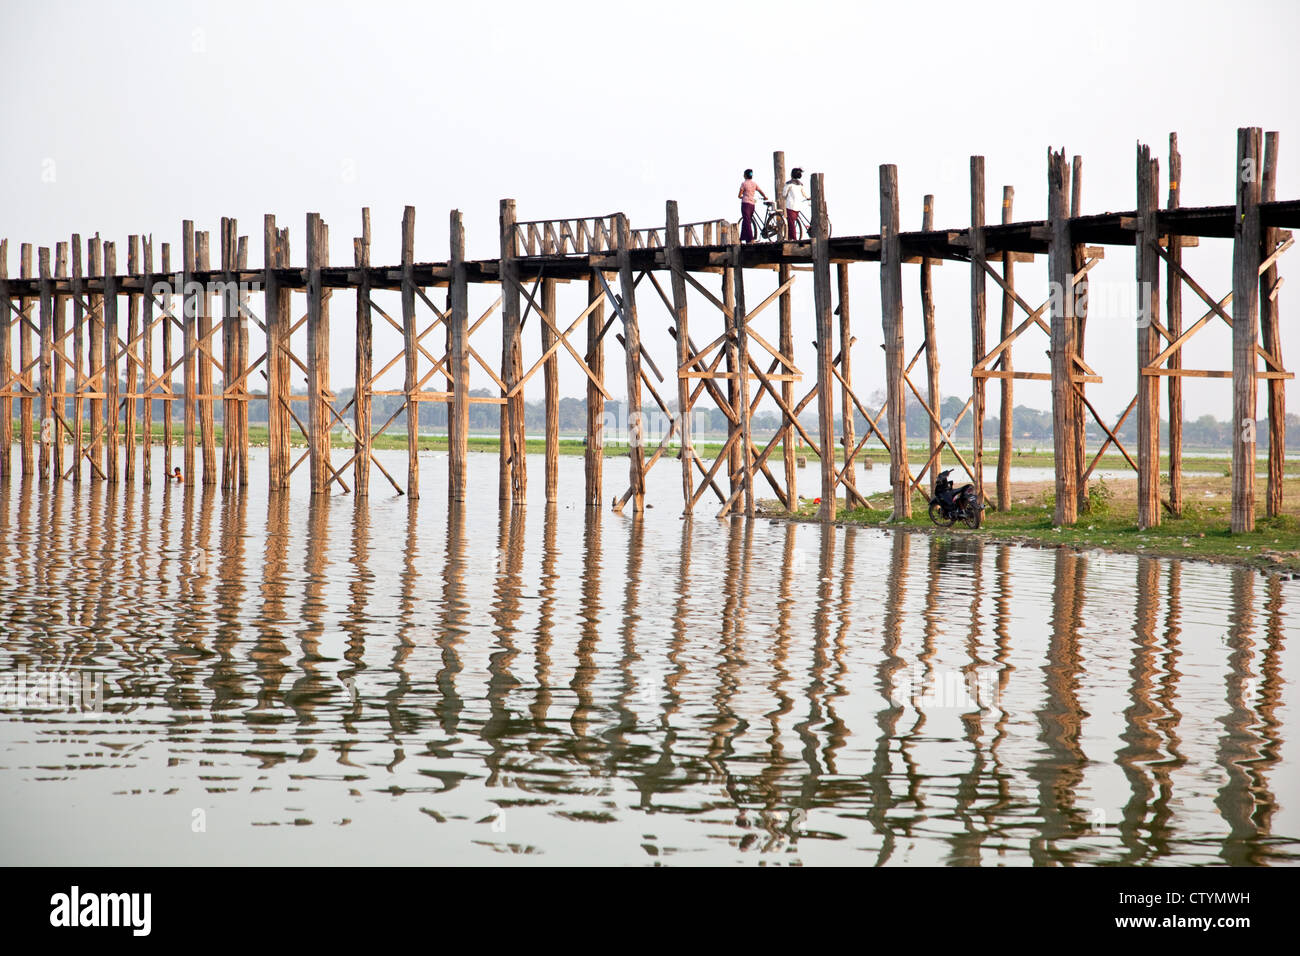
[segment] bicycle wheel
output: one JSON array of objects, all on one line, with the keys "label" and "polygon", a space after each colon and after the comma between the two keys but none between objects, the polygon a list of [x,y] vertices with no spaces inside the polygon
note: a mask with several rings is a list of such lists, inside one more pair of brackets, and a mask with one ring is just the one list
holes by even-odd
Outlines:
[{"label": "bicycle wheel", "polygon": [[955,520],[944,516],[942,506],[937,498],[931,501],[928,511],[929,517],[933,524],[941,526],[951,527]]}]

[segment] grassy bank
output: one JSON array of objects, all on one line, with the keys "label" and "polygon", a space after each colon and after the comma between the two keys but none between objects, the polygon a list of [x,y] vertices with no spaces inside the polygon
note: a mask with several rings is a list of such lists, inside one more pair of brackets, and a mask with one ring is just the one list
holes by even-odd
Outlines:
[{"label": "grassy bank", "polygon": [[[840,509],[836,525],[880,526],[945,535],[971,535],[989,542],[1013,542],[1226,562],[1300,575],[1300,477],[1284,480],[1284,514],[1275,518],[1265,518],[1261,502],[1254,533],[1234,534],[1230,533],[1231,480],[1214,475],[1186,481],[1183,515],[1175,517],[1164,511],[1160,526],[1140,532],[1136,526],[1136,483],[1134,479],[1092,483],[1091,507],[1072,528],[1052,526],[1054,500],[1050,482],[1012,483],[1013,507],[1004,513],[989,507],[980,530],[938,528],[928,520],[926,499],[918,495],[913,498],[913,517],[891,522],[892,494],[869,495],[870,508]],[[792,520],[817,521],[818,504],[804,499]],[[784,518],[787,513],[774,501],[764,501],[763,513]]]}]

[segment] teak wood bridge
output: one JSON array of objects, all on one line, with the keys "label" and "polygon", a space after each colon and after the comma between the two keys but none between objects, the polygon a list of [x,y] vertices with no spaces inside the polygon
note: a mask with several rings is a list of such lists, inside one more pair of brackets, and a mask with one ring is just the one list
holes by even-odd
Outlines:
[{"label": "teak wood bridge", "polygon": [[[523,387],[540,368],[545,385],[547,499],[557,497],[558,362],[571,360],[587,379],[586,503],[602,503],[606,342],[617,319],[627,382],[629,485],[612,503],[643,510],[646,473],[676,444],[686,511],[712,492],[725,513],[753,512],[759,480],[788,508],[798,505],[796,442],[820,459],[821,516],[834,518],[839,494],[860,505],[854,460],[873,439],[889,450],[894,515],[904,517],[947,449],[984,495],[983,453],[987,382],[1002,383],[995,502],[1008,507],[1013,379],[1050,380],[1056,469],[1055,521],[1072,524],[1086,498],[1088,477],[1112,444],[1138,473],[1138,525],[1148,527],[1182,508],[1181,419],[1183,378],[1233,378],[1232,529],[1252,530],[1255,511],[1255,419],[1258,382],[1266,382],[1269,437],[1267,513],[1281,510],[1285,399],[1277,298],[1279,261],[1300,222],[1300,201],[1276,200],[1277,133],[1239,129],[1234,205],[1180,207],[1178,138],[1170,135],[1167,203],[1160,206],[1158,161],[1147,146],[1137,146],[1137,207],[1124,213],[1081,214],[1081,159],[1048,152],[1048,220],[1013,221],[1011,187],[1004,187],[1001,222],[985,223],[984,157],[970,160],[971,221],[959,229],[935,229],[928,195],[920,232],[901,232],[896,166],[880,166],[880,234],[830,237],[822,174],[811,176],[812,232],[807,240],[741,244],[727,221],[682,224],[670,200],[664,228],[633,230],[625,217],[518,223],[514,199],[500,203],[500,258],[467,262],[461,213],[450,213],[450,262],[414,261],[415,208],[405,208],[399,266],[372,265],[368,209],[350,266],[329,265],[327,227],[315,213],[307,216],[305,267],[290,266],[288,230],[265,217],[263,268],[249,268],[247,244],[231,218],[221,220],[219,267],[210,264],[209,237],[186,220],[176,286],[170,247],[163,243],[157,272],[151,237],[129,236],[124,274],[113,242],[79,238],[37,250],[21,245],[18,278],[9,276],[7,241],[0,240],[0,472],[67,480],[134,481],[150,482],[153,403],[161,401],[165,468],[172,470],[173,403],[181,402],[184,479],[215,483],[234,490],[248,483],[248,402],[268,402],[270,487],[283,488],[306,459],[313,493],[368,492],[372,463],[399,493],[419,495],[418,410],[422,402],[448,403],[449,496],[465,498],[469,404],[501,405],[499,499],[521,505],[527,492]],[[1137,391],[1118,423],[1104,421],[1087,397],[1086,385],[1101,381],[1084,356],[1087,278],[1109,245],[1135,250]],[[941,421],[931,268],[946,259],[970,265],[971,392],[958,419],[972,417],[974,449],[963,455]],[[879,263],[886,401],[873,412],[854,389],[847,267],[856,262]],[[330,384],[331,294],[334,289],[355,290],[355,394],[341,409]],[[1205,237],[1233,240],[1233,289],[1217,299],[1184,270],[1181,250]],[[794,352],[794,273],[811,272],[817,380],[804,394]],[[675,397],[641,341],[639,307],[649,290],[664,304],[675,349]],[[1185,369],[1180,349],[1216,318],[1232,326],[1232,370]],[[707,395],[730,423],[723,449],[710,464],[696,452],[687,417]],[[902,275],[905,263],[918,266],[925,339],[908,359],[903,336]],[[373,442],[405,413],[409,466],[404,486],[374,455]],[[929,414],[929,455],[919,469],[909,464],[904,409],[909,391]],[[1050,294],[1036,309],[1016,290],[1014,266],[1046,253]],[[1051,373],[1015,370],[1012,344],[1036,328],[1048,337]],[[1170,485],[1164,501],[1159,494],[1160,378],[1168,378]],[[565,325],[556,311],[557,282],[587,281],[586,309]],[[401,331],[403,348],[375,372],[373,325],[377,318]],[[499,367],[476,350],[472,336],[499,310],[502,335]],[[766,397],[781,413],[781,427],[761,446],[751,431],[752,415]],[[649,449],[641,410],[646,392],[670,422],[665,437]],[[688,289],[721,316],[721,331],[689,328]],[[497,284],[502,294],[484,314],[469,313],[469,284]],[[988,346],[986,292],[988,279],[1001,291],[1000,332]],[[756,303],[745,272],[775,270],[777,287]],[[375,430],[371,410],[375,395],[400,395],[401,406]],[[341,466],[331,459],[331,432],[339,426],[352,436],[352,453]],[[532,314],[540,331],[539,354],[525,370],[523,329]],[[471,361],[491,378],[499,395],[470,395]],[[774,303],[779,320],[774,343],[760,333],[755,320]],[[1108,437],[1090,458],[1083,438],[1089,415]],[[400,291],[400,316],[389,315],[374,299],[378,290]],[[1130,414],[1137,420],[1136,449],[1125,448],[1117,434]],[[401,365],[403,389],[376,389],[379,378]],[[1198,301],[1195,322],[1183,323],[1184,285]],[[216,449],[215,405],[222,402],[223,453]],[[293,460],[292,429],[304,435],[308,450]],[[923,354],[927,380],[924,393],[911,376]],[[810,404],[817,410],[814,434],[799,419]],[[784,155],[774,154],[775,182],[785,182]],[[293,369],[305,377],[305,393],[294,392]],[[865,435],[856,436],[855,410],[866,419]],[[15,410],[21,462],[13,461]],[[425,291],[446,288],[441,308]],[[293,308],[297,293],[305,295],[305,315]],[[305,350],[292,340],[305,324]],[[256,285],[261,315],[246,289]]]}]

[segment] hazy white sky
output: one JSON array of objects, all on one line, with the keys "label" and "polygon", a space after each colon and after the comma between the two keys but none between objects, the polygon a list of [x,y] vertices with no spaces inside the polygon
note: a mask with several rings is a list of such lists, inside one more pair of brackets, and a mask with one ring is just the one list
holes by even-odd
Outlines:
[{"label": "hazy white sky", "polygon": [[[769,186],[772,149],[785,149],[788,163],[823,172],[836,235],[879,231],[878,165],[898,164],[905,229],[919,227],[922,195],[934,192],[938,226],[969,223],[968,156],[986,155],[989,221],[997,221],[1002,183],[1015,185],[1017,219],[1045,216],[1046,150],[1053,145],[1084,156],[1084,212],[1134,207],[1134,143],[1148,142],[1161,157],[1163,198],[1168,132],[1180,133],[1185,205],[1231,203],[1237,126],[1254,125],[1281,132],[1280,197],[1300,197],[1300,70],[1292,48],[1300,30],[1300,6],[1293,2],[1136,4],[755,2],[563,3],[118,3],[41,1],[0,6],[0,81],[6,144],[0,155],[0,236],[49,245],[75,231],[120,240],[141,231],[178,244],[182,218],[215,232],[221,215],[236,216],[258,265],[262,214],[271,212],[290,227],[294,262],[302,262],[304,214],[319,211],[331,227],[332,263],[349,262],[363,204],[372,207],[375,263],[397,261],[403,205],[417,206],[417,260],[446,258],[448,209],[464,210],[471,258],[496,256],[498,199],[515,197],[522,220],[627,212],[635,227],[662,224],[665,198],[678,199],[684,221],[738,215],[736,189],[747,165]],[[1107,379],[1091,393],[1111,415],[1128,403],[1135,377],[1131,308],[1132,251],[1113,248],[1097,271],[1088,359]],[[969,394],[969,270],[951,263],[936,272],[944,393]],[[881,384],[878,269],[865,263],[852,269],[857,379],[865,395]],[[1208,240],[1186,256],[1194,275],[1216,296],[1230,288],[1230,242]],[[1229,329],[1217,322],[1188,347],[1185,365],[1226,369]],[[1211,380],[1187,388],[1187,415],[1230,414],[1229,385]],[[335,297],[335,387],[350,385],[350,299]],[[643,285],[642,336],[656,355],[672,354],[658,297]],[[797,286],[798,358],[811,385],[811,285]],[[920,340],[915,270],[904,267],[908,351]],[[1281,294],[1288,361],[1300,367],[1300,337],[1288,315],[1296,299],[1289,288]],[[1016,367],[1046,369],[1045,340],[1025,334]],[[1036,306],[1046,263],[1021,268],[1018,285]],[[691,318],[700,340],[711,339],[719,326],[700,301]],[[1046,383],[1019,383],[1018,401],[1048,407]],[[562,393],[582,394],[582,374],[563,357]],[[483,355],[500,354],[494,322],[474,337]],[[577,285],[561,290],[561,319],[582,309]],[[775,286],[768,272],[752,274],[751,303]],[[398,346],[399,338],[381,331],[376,353]],[[475,290],[470,306],[490,303],[496,291]],[[1188,322],[1201,314],[1189,290],[1184,296]],[[989,283],[991,324],[1000,301]]]}]

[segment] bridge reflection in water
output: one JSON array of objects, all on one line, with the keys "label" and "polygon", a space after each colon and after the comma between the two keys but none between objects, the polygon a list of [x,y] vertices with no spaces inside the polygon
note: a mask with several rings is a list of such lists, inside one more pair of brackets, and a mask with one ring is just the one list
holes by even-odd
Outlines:
[{"label": "bridge reflection in water", "polygon": [[[986,544],[977,536],[942,537],[736,519],[726,522],[624,517],[578,508],[475,510],[397,499],[356,507],[346,499],[224,496],[214,488],[155,489],[97,484],[52,494],[20,482],[0,486],[0,675],[4,679],[2,772],[13,801],[4,823],[5,862],[295,861],[459,862],[517,853],[550,862],[766,861],[888,864],[1295,863],[1300,820],[1276,794],[1296,791],[1297,767],[1282,745],[1297,733],[1295,710],[1282,706],[1296,584],[1248,570],[1148,558]],[[54,708],[29,693],[44,674],[102,677],[103,699]],[[206,837],[190,826],[200,808],[209,822]]]}]

